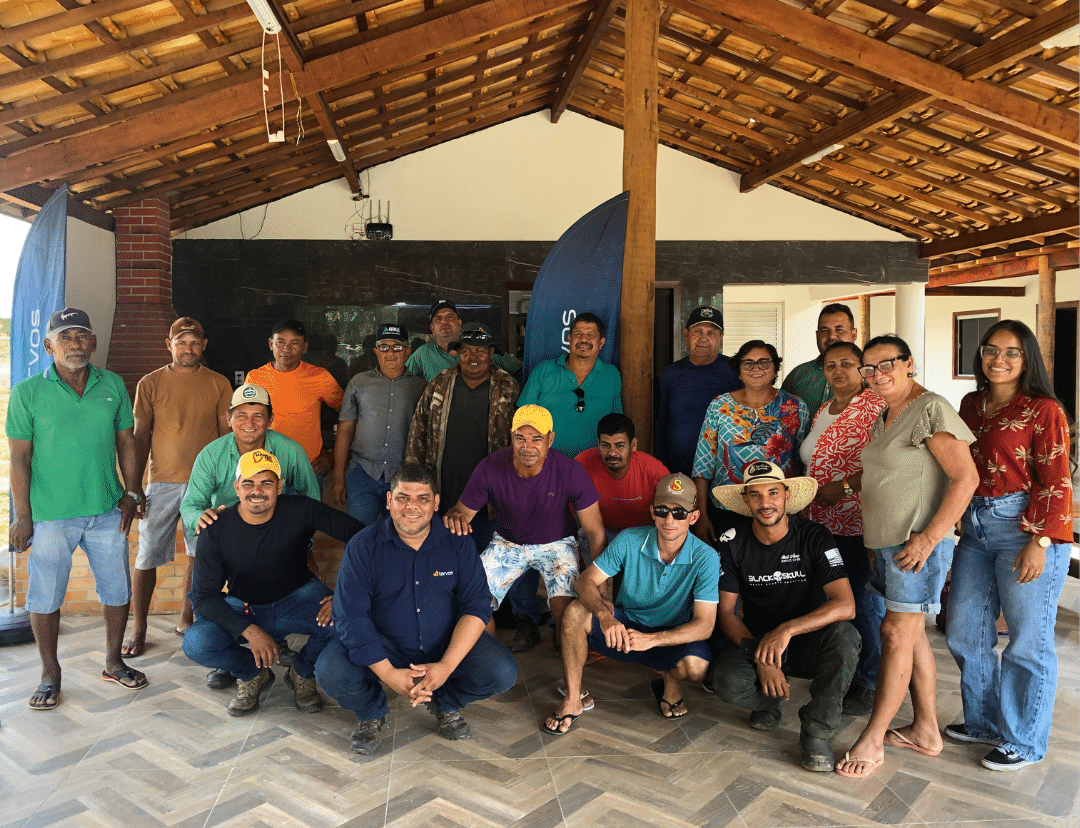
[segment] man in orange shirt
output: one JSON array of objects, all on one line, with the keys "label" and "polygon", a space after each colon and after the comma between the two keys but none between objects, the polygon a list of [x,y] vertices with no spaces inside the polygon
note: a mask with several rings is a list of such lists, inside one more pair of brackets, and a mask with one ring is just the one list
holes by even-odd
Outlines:
[{"label": "man in orange shirt", "polygon": [[336,411],[342,406],[343,391],[327,370],[301,361],[308,348],[306,329],[300,320],[290,319],[275,324],[269,342],[274,361],[249,372],[246,382],[262,386],[269,392],[274,412],[273,429],[299,443],[303,448],[321,484],[322,477],[333,467],[332,446],[324,450],[320,419],[322,402]]}]

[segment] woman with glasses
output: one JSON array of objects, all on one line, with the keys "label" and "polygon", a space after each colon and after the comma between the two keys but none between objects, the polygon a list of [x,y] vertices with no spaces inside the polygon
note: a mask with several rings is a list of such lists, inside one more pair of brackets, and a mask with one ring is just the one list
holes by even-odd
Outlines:
[{"label": "woman with glasses", "polygon": [[[978,389],[964,397],[959,412],[977,438],[971,449],[979,472],[979,485],[965,514],[952,572],[947,628],[948,645],[960,669],[964,722],[947,726],[944,734],[955,740],[994,746],[981,763],[991,770],[1016,770],[1041,760],[1046,753],[1058,676],[1054,634],[1058,600],[1067,573],[1072,535],[1069,426],[1067,414],[1055,396],[1033,332],[1022,321],[1002,320],[988,330],[973,364]],[[1002,610],[1011,636],[998,664],[995,622]]]},{"label": "woman with glasses", "polygon": [[746,521],[745,516],[722,508],[711,493],[716,485],[741,484],[743,468],[752,461],[767,460],[776,464],[790,477],[798,471],[798,447],[808,429],[810,418],[807,406],[798,398],[774,387],[782,361],[774,346],[761,340],[751,340],[740,347],[729,363],[744,387],[716,397],[709,406],[701,430],[695,455],[692,475],[698,491],[698,503],[705,503],[708,511],[700,516],[694,530],[702,540],[712,543],[728,529]]},{"label": "woman with glasses", "polygon": [[860,374],[863,352],[855,343],[839,341],[828,347],[822,354],[824,378],[834,398],[819,407],[809,432],[798,449],[808,474],[819,483],[817,493],[806,514],[809,519],[828,528],[836,541],[855,597],[856,615],[853,623],[863,639],[859,661],[851,687],[844,701],[844,712],[850,715],[865,715],[871,711],[880,655],[878,628],[885,612],[881,597],[865,589],[869,568],[863,540],[863,522],[859,496],[863,473],[860,454],[870,437],[870,428],[886,405],[883,398],[866,387]]},{"label": "woman with glasses", "polygon": [[[866,346],[861,374],[887,405],[871,428],[870,439],[861,454],[863,469],[861,496],[865,545],[873,553],[869,586],[884,597],[886,612],[880,628],[882,650],[872,712],[867,726],[835,770],[842,776],[860,778],[870,776],[884,762],[884,745],[906,748],[933,757],[943,749],[936,713],[936,668],[925,630],[925,613],[940,611],[940,594],[950,565],[952,542],[944,539],[965,511],[979,479],[968,445],[975,437],[946,400],[914,382],[914,363],[907,343],[893,334],[873,338]],[[910,687],[914,716],[911,725],[889,729]]]}]

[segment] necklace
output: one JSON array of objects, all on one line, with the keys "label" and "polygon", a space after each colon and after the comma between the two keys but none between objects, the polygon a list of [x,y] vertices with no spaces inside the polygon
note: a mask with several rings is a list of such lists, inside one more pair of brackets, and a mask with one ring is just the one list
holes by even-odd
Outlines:
[{"label": "necklace", "polygon": [[[896,415],[893,419],[893,424],[903,412],[911,403],[925,392],[925,390],[916,393],[916,385],[905,399],[903,404],[896,413]],[[886,408],[882,413],[883,432],[889,428],[888,419],[891,408]]]}]

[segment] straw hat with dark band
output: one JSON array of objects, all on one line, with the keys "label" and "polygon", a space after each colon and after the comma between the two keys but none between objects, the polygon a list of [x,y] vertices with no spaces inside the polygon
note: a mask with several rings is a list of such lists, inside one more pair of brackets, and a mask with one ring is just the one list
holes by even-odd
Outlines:
[{"label": "straw hat with dark band", "polygon": [[788,514],[800,513],[813,500],[819,486],[814,479],[807,477],[785,478],[782,470],[775,464],[768,461],[755,461],[748,464],[743,470],[743,480],[742,484],[720,485],[712,489],[713,495],[723,508],[748,516],[752,514],[741,496],[747,486],[773,482],[781,482],[788,488],[789,496],[785,509]]}]

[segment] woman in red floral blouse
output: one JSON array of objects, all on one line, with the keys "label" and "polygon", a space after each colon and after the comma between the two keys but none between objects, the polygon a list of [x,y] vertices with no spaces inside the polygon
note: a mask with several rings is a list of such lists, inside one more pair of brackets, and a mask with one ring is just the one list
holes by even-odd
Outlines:
[{"label": "woman in red floral blouse", "polygon": [[865,588],[869,570],[869,560],[863,541],[863,526],[859,495],[862,477],[861,451],[869,440],[871,427],[886,404],[883,398],[865,387],[858,368],[863,364],[861,349],[853,343],[840,341],[830,346],[822,354],[824,376],[834,397],[818,409],[809,433],[800,445],[800,455],[809,475],[819,483],[818,493],[806,512],[808,518],[825,526],[833,534],[849,577],[857,608],[853,623],[860,634],[863,644],[851,686],[843,702],[843,712],[850,715],[865,715],[871,712],[881,652],[879,628],[885,611],[884,599]]},{"label": "woman in red floral blouse", "polygon": [[[978,389],[963,399],[959,413],[977,438],[971,449],[981,480],[962,522],[962,532],[953,563],[947,626],[948,645],[960,667],[964,722],[946,727],[945,734],[958,741],[988,744],[995,748],[981,760],[991,770],[1015,770],[1041,760],[1046,752],[1057,682],[1054,630],[1058,601],[1067,572],[1072,535],[1068,416],[1054,394],[1033,332],[1022,322],[1004,319],[988,330],[973,364]],[[995,650],[999,607],[1011,636],[999,663]]]}]

